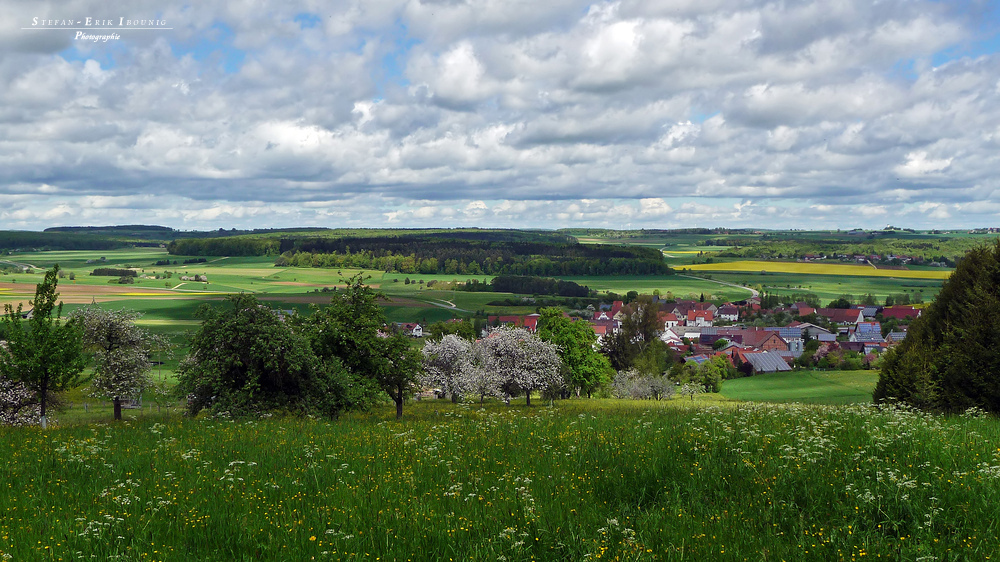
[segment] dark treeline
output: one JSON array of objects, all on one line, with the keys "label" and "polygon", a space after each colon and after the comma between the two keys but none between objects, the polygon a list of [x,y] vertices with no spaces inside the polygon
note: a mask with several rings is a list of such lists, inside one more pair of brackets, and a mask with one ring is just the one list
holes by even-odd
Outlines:
[{"label": "dark treeline", "polygon": [[500,292],[535,295],[550,295],[568,297],[588,297],[593,295],[589,287],[580,285],[575,282],[531,276],[501,275],[495,277],[491,283],[482,283],[475,279],[471,280],[464,285],[464,290],[472,292]]},{"label": "dark treeline", "polygon": [[471,240],[467,238],[442,238],[437,235],[359,238],[280,240],[282,252],[276,263],[282,266],[374,269],[390,272],[435,274],[559,276],[576,275],[647,275],[671,273],[658,249],[634,246],[585,245],[571,242]]},{"label": "dark treeline", "polygon": [[251,229],[248,230],[232,229],[227,230],[222,228],[216,230],[202,231],[183,231],[164,226],[148,225],[116,225],[118,226],[54,227],[45,229],[44,233],[59,233],[79,235],[91,235],[109,237],[147,240],[162,243],[172,240],[187,238],[209,238],[228,237],[246,235],[271,235],[287,233],[312,232],[329,229],[312,227],[306,228]]},{"label": "dark treeline", "polygon": [[244,257],[278,255],[281,240],[272,238],[240,237],[220,237],[218,238],[188,238],[171,241],[167,246],[168,253],[176,255],[213,256],[239,256]]},{"label": "dark treeline", "polygon": [[128,277],[137,277],[137,272],[130,269],[108,268],[97,268],[89,275],[96,276]]},{"label": "dark treeline", "polygon": [[133,242],[96,235],[84,235],[53,232],[0,231],[0,249],[28,251],[73,250],[111,250],[137,245]]}]

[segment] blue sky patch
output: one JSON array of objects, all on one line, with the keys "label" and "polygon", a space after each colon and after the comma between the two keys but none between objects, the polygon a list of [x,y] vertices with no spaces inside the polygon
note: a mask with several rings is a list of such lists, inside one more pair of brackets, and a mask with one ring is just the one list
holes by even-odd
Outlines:
[{"label": "blue sky patch", "polygon": [[196,61],[214,63],[219,64],[223,71],[230,74],[238,72],[245,58],[245,51],[235,48],[232,44],[234,33],[228,26],[222,23],[215,23],[194,45],[187,45],[172,43],[171,48],[174,55],[179,58],[190,54]]}]

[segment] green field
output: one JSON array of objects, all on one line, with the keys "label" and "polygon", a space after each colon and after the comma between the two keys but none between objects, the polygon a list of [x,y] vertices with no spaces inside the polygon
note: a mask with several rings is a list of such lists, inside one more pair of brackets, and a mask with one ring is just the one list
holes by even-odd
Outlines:
[{"label": "green field", "polygon": [[870,277],[882,277],[902,279],[920,279],[943,280],[950,276],[951,270],[908,270],[877,269],[871,266],[830,263],[813,263],[739,260],[730,262],[692,265],[686,269],[701,272],[710,271],[747,272],[767,272],[815,275],[828,275]]},{"label": "green field", "polygon": [[735,405],[720,408],[677,398],[666,402],[560,401],[553,406],[471,406],[433,400],[409,405],[403,422],[391,421],[391,409],[347,416],[333,422],[289,419],[254,420],[156,418],[155,411],[142,421],[48,430],[0,428],[0,467],[6,490],[0,497],[0,558],[15,560],[158,560],[162,561],[339,560],[861,560],[986,560],[998,554],[996,505],[1000,498],[1000,427],[995,419],[951,419],[862,406],[846,407]]},{"label": "green field", "polygon": [[755,376],[724,381],[721,394],[728,398],[745,401],[785,403],[792,402],[815,404],[840,404],[871,403],[873,390],[878,377],[877,371],[794,371],[762,374]]}]

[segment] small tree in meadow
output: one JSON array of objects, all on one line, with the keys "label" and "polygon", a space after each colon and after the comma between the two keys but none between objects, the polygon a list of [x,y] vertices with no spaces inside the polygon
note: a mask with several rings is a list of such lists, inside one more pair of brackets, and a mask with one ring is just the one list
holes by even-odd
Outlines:
[{"label": "small tree in meadow", "polygon": [[71,316],[82,327],[84,347],[93,352],[95,367],[91,387],[92,394],[114,401],[114,420],[122,420],[122,400],[134,400],[152,384],[150,355],[155,349],[164,347],[166,343],[163,338],[138,327],[135,323],[141,316],[138,312],[125,310],[110,311],[93,304],[74,312]]},{"label": "small tree in meadow", "polygon": [[698,383],[692,382],[682,384],[679,389],[679,393],[683,396],[689,396],[693,402],[695,394],[696,395],[705,393],[705,389],[704,385]]}]

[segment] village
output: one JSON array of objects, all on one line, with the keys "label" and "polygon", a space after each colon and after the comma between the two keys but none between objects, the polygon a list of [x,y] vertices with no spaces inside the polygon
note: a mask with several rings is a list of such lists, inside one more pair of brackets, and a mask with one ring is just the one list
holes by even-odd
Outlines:
[{"label": "village", "polygon": [[[565,317],[588,324],[596,333],[598,347],[606,336],[620,332],[624,318],[637,312],[644,302],[658,308],[657,316],[662,328],[657,335],[672,350],[679,361],[701,364],[716,356],[723,356],[738,370],[747,375],[783,371],[810,364],[809,357],[825,357],[832,351],[857,354],[863,367],[870,367],[883,352],[905,339],[909,321],[920,316],[921,309],[910,306],[853,306],[849,308],[817,308],[803,302],[762,309],[762,298],[755,296],[742,301],[718,304],[696,300],[662,300],[655,295],[647,301],[624,302],[620,300],[594,307],[589,318],[564,313]],[[492,315],[487,317],[487,326],[504,325],[523,328],[532,333],[537,332],[540,313],[522,315]],[[418,323],[397,323],[396,329],[412,337],[424,337],[424,327]],[[760,318],[773,316],[780,313],[793,320],[782,326],[763,326]]]}]

